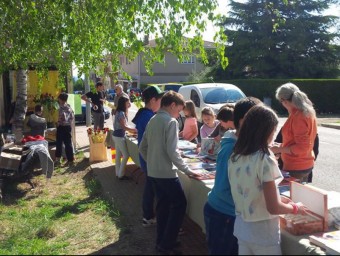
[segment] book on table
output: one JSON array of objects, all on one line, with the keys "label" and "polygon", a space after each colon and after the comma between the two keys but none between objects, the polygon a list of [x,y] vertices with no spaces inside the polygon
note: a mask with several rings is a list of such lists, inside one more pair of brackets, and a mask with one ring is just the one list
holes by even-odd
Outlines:
[{"label": "book on table", "polygon": [[336,231],[327,232],[316,234],[310,235],[309,238],[310,242],[326,250],[326,252],[332,255],[340,255],[340,230],[336,230]]}]

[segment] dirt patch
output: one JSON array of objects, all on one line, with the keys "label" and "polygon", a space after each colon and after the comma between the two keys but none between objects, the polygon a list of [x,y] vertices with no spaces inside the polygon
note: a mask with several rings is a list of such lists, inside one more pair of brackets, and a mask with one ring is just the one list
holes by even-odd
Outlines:
[{"label": "dirt patch", "polygon": [[[93,175],[100,181],[103,190],[104,196],[112,200],[120,211],[120,222],[117,224],[121,231],[118,241],[91,254],[97,254],[114,255],[118,254],[139,255],[152,255],[157,254],[155,249],[156,233],[156,227],[150,227],[146,228],[142,226],[142,196],[145,180],[145,175],[134,165],[129,165],[127,169],[127,174],[132,180],[120,181],[115,177],[114,170],[114,166],[110,165],[104,165],[93,168]],[[181,249],[184,255],[207,255],[207,249],[205,240],[205,236],[202,232],[201,228],[187,217],[185,217],[183,227],[185,234],[179,237],[181,244]]]}]

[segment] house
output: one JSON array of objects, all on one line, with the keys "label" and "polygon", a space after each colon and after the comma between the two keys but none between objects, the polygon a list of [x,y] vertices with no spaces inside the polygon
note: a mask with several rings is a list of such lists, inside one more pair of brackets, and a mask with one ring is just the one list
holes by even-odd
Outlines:
[{"label": "house", "polygon": [[[135,60],[130,60],[124,56],[120,56],[120,64],[122,68],[125,72],[131,76],[132,82],[127,80],[123,77],[118,78],[118,82],[125,84],[125,82],[130,82],[133,87],[140,87],[140,84],[157,83],[182,82],[187,81],[189,76],[193,73],[198,73],[204,69],[204,65],[194,54],[186,56],[185,60],[183,62],[179,62],[178,58],[170,52],[166,52],[165,55],[164,63],[154,63],[152,69],[154,73],[151,77],[147,72],[145,66],[142,59],[142,54],[139,54]],[[213,42],[204,41],[204,45],[205,49],[216,49]],[[155,40],[150,40],[147,46],[154,47],[156,43]]]}]

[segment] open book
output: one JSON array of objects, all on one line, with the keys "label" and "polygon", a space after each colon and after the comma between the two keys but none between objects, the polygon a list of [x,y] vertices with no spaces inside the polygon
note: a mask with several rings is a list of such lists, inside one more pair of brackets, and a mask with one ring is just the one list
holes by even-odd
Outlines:
[{"label": "open book", "polygon": [[309,237],[310,242],[326,250],[326,252],[332,255],[340,255],[340,230],[336,230],[338,231],[334,231],[317,234],[311,235]]}]

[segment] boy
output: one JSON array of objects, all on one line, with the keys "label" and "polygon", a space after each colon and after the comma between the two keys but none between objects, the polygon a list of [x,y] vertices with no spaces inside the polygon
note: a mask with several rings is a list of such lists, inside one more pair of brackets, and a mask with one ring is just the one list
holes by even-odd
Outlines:
[{"label": "boy", "polygon": [[179,113],[183,110],[185,103],[183,96],[173,91],[169,91],[162,97],[160,110],[157,113],[149,122],[147,126],[139,148],[140,153],[143,158],[147,162],[148,176],[153,187],[157,198],[157,233],[156,248],[160,253],[177,254],[181,253],[174,248],[178,246],[177,239],[178,234],[185,214],[187,202],[177,174],[176,167],[187,174],[196,176],[183,161],[177,148],[178,140],[178,123],[176,119],[179,117]]},{"label": "boy", "polygon": [[42,117],[43,107],[40,105],[36,105],[34,109],[34,114],[31,114],[28,120],[27,125],[27,126],[31,128],[30,135],[33,136],[39,135],[44,136],[44,133],[47,127],[47,123],[45,118]]},{"label": "boy", "polygon": [[63,92],[58,96],[59,110],[58,123],[56,137],[56,150],[55,157],[56,155],[55,165],[60,164],[60,158],[62,154],[62,146],[64,142],[67,161],[67,164],[72,165],[74,161],[74,156],[73,152],[71,128],[72,121],[74,120],[74,113],[72,109],[68,103],[67,105],[68,93]]},{"label": "boy", "polygon": [[[148,86],[142,93],[142,97],[145,103],[145,107],[139,109],[132,121],[135,124],[138,131],[138,146],[140,145],[146,127],[149,121],[160,108],[161,99],[164,94],[158,87],[154,86]],[[143,209],[143,217],[142,224],[145,228],[151,226],[156,223],[153,204],[154,200],[154,192],[151,184],[151,180],[147,176],[147,167],[146,163],[140,154],[139,156],[141,168],[145,173],[147,178],[146,179],[143,195],[142,207]]]}]

